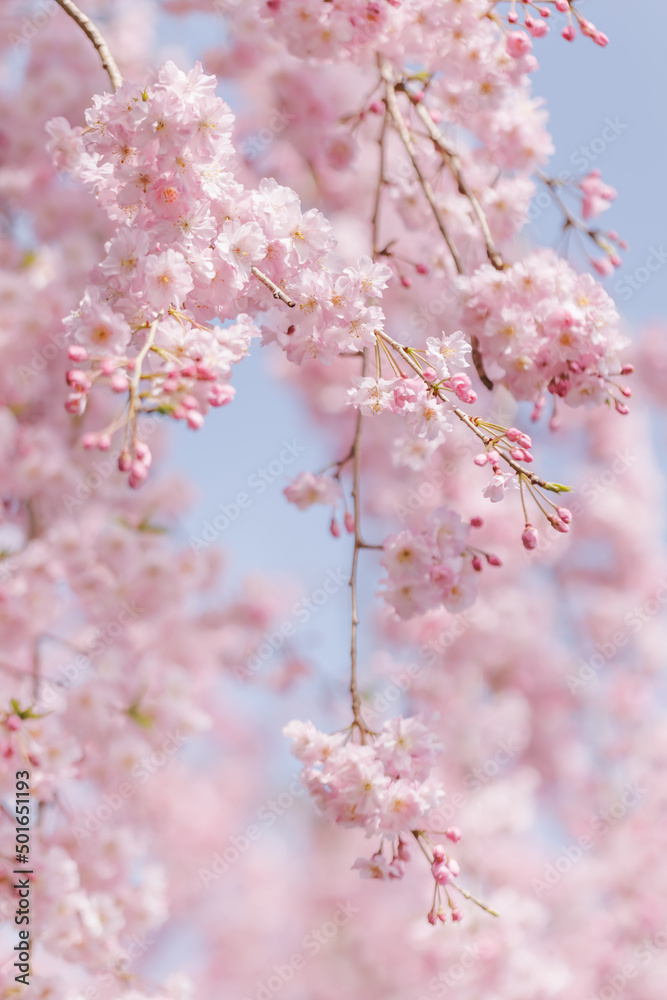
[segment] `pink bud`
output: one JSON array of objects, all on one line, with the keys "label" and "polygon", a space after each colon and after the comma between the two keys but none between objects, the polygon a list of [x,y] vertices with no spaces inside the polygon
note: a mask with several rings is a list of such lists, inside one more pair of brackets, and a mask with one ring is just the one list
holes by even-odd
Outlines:
[{"label": "pink bud", "polygon": [[431,867],[432,874],[436,882],[440,885],[447,885],[452,879],[452,873],[449,867],[443,862],[436,862]]},{"label": "pink bud", "polygon": [[143,441],[137,440],[134,445],[134,450],[136,458],[148,468],[149,468],[152,462],[152,458],[150,450],[147,444]]},{"label": "pink bud", "polygon": [[216,384],[209,389],[207,400],[213,406],[218,407],[228,404],[234,398],[236,389],[228,384]]},{"label": "pink bud", "polygon": [[446,835],[451,842],[457,843],[462,839],[462,833],[459,827],[451,827],[446,830]]},{"label": "pink bud", "polygon": [[533,550],[537,547],[538,539],[538,531],[531,525],[527,523],[521,537],[523,545],[526,550]]},{"label": "pink bud", "polygon": [[429,273],[429,269],[427,265],[423,263],[417,263],[415,269],[417,273],[421,275],[425,275]]},{"label": "pink bud", "polygon": [[92,382],[86,373],[78,369],[70,369],[66,374],[66,381],[71,387],[79,389],[84,392],[91,388]]},{"label": "pink bud", "polygon": [[571,523],[572,519],[572,515],[571,511],[567,508],[562,507],[558,507],[557,512],[560,519],[566,524]]},{"label": "pink bud", "polygon": [[562,35],[563,38],[568,41],[575,41],[576,33],[574,27],[570,25],[563,30]]},{"label": "pink bud", "polygon": [[457,861],[452,858],[451,857],[447,863],[447,866],[454,877],[457,877],[460,873],[460,867]]},{"label": "pink bud", "polygon": [[104,451],[109,450],[111,443],[111,436],[105,433],[101,433],[98,437],[98,441],[97,446],[99,450]]},{"label": "pink bud", "polygon": [[81,439],[81,444],[83,448],[89,450],[97,447],[98,443],[98,436],[94,433],[88,433],[83,435]]},{"label": "pink bud", "polygon": [[444,861],[446,854],[445,848],[439,844],[435,845],[433,849],[434,863],[441,863]]},{"label": "pink bud", "polygon": [[203,426],[204,422],[204,416],[198,411],[190,408],[187,412],[186,420],[190,429],[197,430]]},{"label": "pink bud", "polygon": [[119,393],[125,392],[128,387],[128,381],[125,375],[119,372],[110,377],[110,386],[114,392]]},{"label": "pink bud", "polygon": [[385,109],[383,102],[379,101],[375,101],[370,105],[369,109],[372,113],[377,114],[383,114]]},{"label": "pink bud", "polygon": [[355,529],[354,515],[350,511],[346,511],[344,517],[344,524],[346,529],[348,533],[354,533]]},{"label": "pink bud", "polygon": [[621,369],[621,375],[629,375],[634,373],[634,366],[631,364],[625,364]]},{"label": "pink bud", "polygon": [[508,11],[507,19],[510,24],[515,24],[518,20],[518,14],[514,11],[510,11],[509,13]]},{"label": "pink bud", "polygon": [[461,922],[464,916],[463,912],[459,908],[454,908],[451,912],[451,917],[453,922]]},{"label": "pink bud", "polygon": [[139,488],[148,477],[148,469],[141,461],[136,461],[132,463],[128,480],[128,484],[131,488],[135,489]]},{"label": "pink bud", "polygon": [[117,367],[115,359],[108,357],[103,358],[100,364],[100,368],[102,372],[105,376],[111,376],[115,371]]},{"label": "pink bud", "polygon": [[615,408],[618,413],[622,415],[627,415],[630,411],[628,406],[617,401],[615,403]]},{"label": "pink bud", "polygon": [[330,525],[330,531],[331,535],[335,538],[339,538],[341,533],[340,526],[335,518],[332,518]]},{"label": "pink bud", "polygon": [[399,839],[397,854],[397,856],[400,860],[404,862],[408,862],[411,857],[411,853],[408,846],[406,842],[401,839]]},{"label": "pink bud", "polygon": [[509,54],[514,58],[519,58],[530,53],[532,49],[532,43],[528,35],[520,31],[509,33],[506,39],[506,47]]},{"label": "pink bud", "polygon": [[71,361],[79,363],[87,360],[88,354],[85,348],[80,345],[70,345],[68,348],[68,356]]},{"label": "pink bud", "polygon": [[486,557],[489,565],[496,567],[501,567],[503,564],[499,557],[494,554],[488,554]]},{"label": "pink bud", "polygon": [[472,559],[472,565],[473,569],[477,572],[481,572],[483,569],[483,564],[481,559],[478,555],[474,555]]},{"label": "pink bud", "polygon": [[487,453],[482,453],[477,455],[474,459],[474,464],[481,467],[485,465],[489,461]]},{"label": "pink bud", "polygon": [[85,408],[86,397],[78,393],[71,393],[66,398],[64,405],[65,411],[73,415],[79,415],[84,412]]},{"label": "pink bud", "polygon": [[431,925],[435,925],[437,922],[437,913],[433,910],[428,913],[427,917],[428,921]]},{"label": "pink bud", "polygon": [[118,459],[118,467],[121,472],[127,472],[131,469],[132,462],[130,454],[128,450],[124,449],[121,453]]},{"label": "pink bud", "polygon": [[567,12],[569,8],[569,0],[554,0],[555,6],[558,11],[562,13]]},{"label": "pink bud", "polygon": [[484,522],[482,518],[478,516],[474,516],[476,517],[471,518],[470,523],[471,527],[476,528],[481,528]]},{"label": "pink bud", "polygon": [[6,721],[6,727],[11,731],[18,731],[21,727],[21,720],[17,714],[11,714]]},{"label": "pink bud", "polygon": [[412,285],[412,280],[409,276],[401,275],[400,278],[400,282],[402,286],[409,289]]},{"label": "pink bud", "polygon": [[561,533],[569,533],[569,526],[557,517],[553,516],[548,518],[549,521],[553,528]]},{"label": "pink bud", "polygon": [[609,41],[609,39],[607,35],[600,31],[596,31],[593,36],[593,40],[598,46],[602,47],[606,47]]}]

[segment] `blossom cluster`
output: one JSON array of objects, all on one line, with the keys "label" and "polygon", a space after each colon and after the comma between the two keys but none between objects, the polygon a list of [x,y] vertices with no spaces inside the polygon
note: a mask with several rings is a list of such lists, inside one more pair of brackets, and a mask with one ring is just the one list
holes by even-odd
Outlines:
[{"label": "blossom cluster", "polygon": [[619,318],[613,301],[591,275],[578,273],[553,251],[541,250],[530,254],[520,262],[502,271],[485,264],[469,278],[462,280],[462,304],[467,329],[480,340],[487,374],[494,380],[503,380],[516,399],[533,401],[541,408],[547,391],[573,406],[611,401],[622,414],[628,409],[618,396],[628,394],[612,380],[622,373],[618,353],[627,343],[618,330]]},{"label": "blossom cluster", "polygon": [[[382,563],[388,574],[384,581],[383,597],[401,619],[406,619],[440,606],[456,613],[470,606],[477,596],[476,573],[481,571],[484,557],[491,566],[501,564],[496,556],[483,553],[467,544],[471,525],[465,523],[457,513],[444,506],[429,513],[423,528],[416,530],[407,529],[385,539]],[[482,522],[478,519],[474,519],[474,527]]]},{"label": "blossom cluster", "polygon": [[428,776],[442,747],[431,731],[418,719],[397,717],[384,724],[379,736],[371,736],[362,744],[352,742],[349,731],[330,735],[319,732],[311,722],[292,721],[282,731],[292,742],[291,753],[305,765],[299,779],[324,815],[331,821],[347,827],[361,827],[369,836],[377,834],[391,838],[416,830],[423,830],[430,813],[443,802],[445,793],[438,782]]},{"label": "blossom cluster", "polygon": [[[70,413],[82,414],[92,387],[102,384],[128,399],[127,410],[104,430],[88,435],[85,444],[107,450],[114,432],[130,425],[119,466],[130,473],[130,485],[138,485],[147,477],[151,453],[136,431],[137,412],[158,410],[199,429],[209,407],[228,403],[235,392],[229,384],[232,366],[246,354],[252,337],[261,335],[253,320],[281,298],[283,306],[267,319],[266,340],[278,340],[294,362],[315,355],[327,360],[344,350],[356,351],[374,341],[374,330],[383,327],[380,307],[366,304],[369,296],[380,296],[390,274],[389,268],[362,257],[356,267],[346,267],[337,253],[330,225],[316,209],[303,212],[296,193],[266,178],[255,191],[246,190],[233,176],[232,116],[226,103],[215,95],[216,77],[204,75],[199,64],[187,75],[168,62],[145,89],[126,82],[116,93],[97,96],[86,114],[87,128],[71,128],[63,117],[49,122],[50,149],[58,167],[68,169],[92,191],[118,229],[106,246],[106,257],[92,273],[80,306],[66,320],[75,367],[68,373]],[[285,305],[294,308],[289,323],[285,318]]]}]

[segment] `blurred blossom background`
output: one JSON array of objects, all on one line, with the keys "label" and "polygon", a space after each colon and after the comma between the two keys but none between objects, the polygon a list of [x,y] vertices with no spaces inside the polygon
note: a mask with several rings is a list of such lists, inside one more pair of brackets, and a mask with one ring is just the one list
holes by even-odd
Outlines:
[{"label": "blurred blossom background", "polygon": [[[184,555],[158,564],[155,587],[174,585],[173,615],[192,605],[205,623],[173,647],[183,660],[213,662],[207,630],[223,623],[230,662],[244,628],[257,634],[257,649],[238,670],[220,671],[201,710],[211,711],[211,728],[191,733],[144,789],[152,849],[170,873],[165,924],[126,944],[127,974],[114,980],[101,960],[79,994],[93,1000],[137,1000],[165,979],[174,1000],[203,996],[237,1000],[360,998],[490,1000],[663,1000],[667,986],[667,925],[665,671],[667,580],[665,521],[667,314],[667,135],[660,106],[667,91],[667,6],[588,0],[578,5],[611,39],[606,48],[562,40],[557,31],[537,41],[533,94],[545,98],[555,150],[545,170],[566,185],[597,169],[618,194],[602,222],[628,241],[622,267],[601,283],[616,301],[630,344],[622,359],[635,365],[629,416],[606,407],[562,409],[560,428],[531,423],[531,409],[497,387],[488,405],[495,415],[532,433],[541,474],[573,488],[566,501],[575,517],[568,535],[542,529],[534,552],[520,547],[522,523],[518,492],[493,505],[481,495],[486,480],[469,449],[445,446],[433,493],[485,520],[479,543],[503,559],[501,569],[484,566],[478,603],[456,615],[439,608],[416,622],[397,622],[377,594],[383,574],[378,551],[361,553],[360,680],[365,711],[378,729],[390,716],[421,714],[445,745],[437,773],[447,791],[441,827],[461,827],[461,884],[502,913],[498,919],[471,905],[461,924],[432,929],[426,920],[433,884],[414,844],[411,875],[400,882],[362,881],[350,867],[370,846],[361,832],[327,824],[307,799],[281,728],[293,718],[310,719],[326,733],[349,724],[350,535],[330,533],[331,509],[316,505],[302,513],[282,491],[302,470],[318,472],[346,454],[353,430],[336,363],[299,380],[277,347],[253,341],[249,357],[234,370],[234,404],[211,413],[197,433],[174,421],[158,434],[158,472],[166,486],[149,496],[170,508],[173,539]],[[170,59],[186,71],[198,59],[220,74],[228,36],[223,17],[201,11],[176,14],[165,5],[96,2],[85,8],[121,23],[114,40],[140,53],[153,37],[152,66]],[[364,536],[374,544],[400,527],[419,494],[420,475],[392,468],[391,426],[370,421],[364,444]],[[566,232],[548,191],[539,183],[518,247],[554,246],[579,269],[588,261],[576,234]],[[250,82],[222,77],[218,90],[239,116],[236,134],[242,149],[264,127]],[[342,209],[331,218],[343,253],[370,252],[370,232]],[[281,125],[243,175],[288,169]],[[205,562],[220,563],[223,582],[181,594],[177,581]],[[88,843],[91,867],[121,850],[105,836],[124,822],[122,811]],[[6,91],[25,70],[26,51],[8,50],[3,80]],[[136,911],[163,896],[157,863]],[[58,10],[48,24],[60,46],[73,30]],[[73,870],[62,863],[62,892],[75,892]],[[177,707],[188,685],[174,681],[169,697]],[[316,192],[303,183],[303,206],[318,206]],[[100,71],[91,67],[90,95],[104,86]],[[353,161],[350,169],[363,180],[370,165]],[[158,643],[147,627],[140,641]],[[169,644],[169,612],[161,627]]]}]

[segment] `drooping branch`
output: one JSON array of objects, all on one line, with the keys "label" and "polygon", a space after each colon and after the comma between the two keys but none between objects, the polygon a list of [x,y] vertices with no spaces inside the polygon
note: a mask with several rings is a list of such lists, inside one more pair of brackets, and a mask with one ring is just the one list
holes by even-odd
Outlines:
[{"label": "drooping branch", "polygon": [[99,55],[103,66],[109,77],[114,92],[116,92],[123,83],[123,78],[104,38],[94,23],[70,0],[55,0],[59,5],[81,28],[92,43]]},{"label": "drooping branch", "polygon": [[394,123],[400,138],[410,158],[426,198],[430,206],[437,225],[451,253],[457,272],[463,274],[464,270],[460,255],[447,230],[430,183],[422,171],[409,130],[405,123],[398,104],[394,74],[393,70],[387,59],[379,55],[378,64],[382,78],[385,83],[385,96],[387,109]]},{"label": "drooping branch", "polygon": [[[358,688],[357,669],[357,631],[359,622],[358,607],[357,580],[359,550],[369,547],[363,541],[361,534],[361,512],[360,489],[362,424],[363,417],[360,408],[357,413],[354,438],[351,450],[353,466],[353,483],[352,490],[354,525],[354,546],[351,573],[349,583],[351,594],[350,674],[350,691],[352,703],[353,723],[358,729],[363,743],[367,729],[361,713],[361,701]],[[367,374],[367,355],[364,350],[362,366],[362,378]]]},{"label": "drooping branch", "polygon": [[418,102],[405,88],[405,93],[409,96],[418,116],[425,126],[433,143],[442,155],[456,182],[460,193],[470,202],[471,207],[480,227],[484,241],[488,259],[497,270],[503,270],[504,264],[502,256],[495,246],[490,230],[486,216],[476,196],[465,180],[458,155],[450,145],[445,137],[435,123],[423,102]]},{"label": "drooping branch", "polygon": [[[449,401],[439,388],[433,386],[424,376],[423,370],[413,356],[410,350],[380,330],[375,330],[376,336],[390,346],[416,373],[420,377],[433,393],[443,401],[449,403]],[[508,454],[501,450],[499,453],[503,460],[519,475],[534,485],[552,492],[560,493],[568,489],[559,484],[547,482],[520,464]],[[452,406],[451,410],[483,443],[487,449],[493,446],[494,441],[492,436],[485,433],[467,413],[459,408]]]}]

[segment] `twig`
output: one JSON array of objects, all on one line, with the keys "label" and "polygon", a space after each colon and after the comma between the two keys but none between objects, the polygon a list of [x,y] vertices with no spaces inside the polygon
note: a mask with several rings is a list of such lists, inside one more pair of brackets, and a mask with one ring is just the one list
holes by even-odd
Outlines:
[{"label": "twig", "polygon": [[487,219],[476,196],[467,183],[463,175],[459,158],[431,117],[427,108],[422,102],[417,102],[406,88],[406,93],[411,100],[417,114],[427,129],[430,137],[435,145],[444,157],[457,183],[459,191],[469,202],[482,232],[488,259],[497,270],[503,270],[504,264],[502,256],[495,246],[490,231]]},{"label": "twig", "polygon": [[385,143],[387,124],[390,116],[388,110],[385,108],[381,133],[379,139],[380,157],[377,188],[375,195],[374,208],[372,218],[372,235],[373,259],[379,254],[378,239],[380,213],[382,190],[386,183],[385,168]]},{"label": "twig", "polygon": [[556,191],[560,183],[539,170],[535,170],[535,175],[545,184],[556,204],[565,217],[564,229],[575,229],[584,233],[590,238],[603,250],[608,253],[610,252],[609,244],[600,236],[598,231],[590,228],[583,221],[573,214],[566,204]]},{"label": "twig", "polygon": [[114,92],[116,92],[123,83],[123,78],[104,38],[94,23],[70,0],[55,0],[59,5],[81,28],[90,40],[100,56],[102,65],[109,77]]},{"label": "twig", "polygon": [[[360,408],[357,413],[355,433],[351,451],[353,459],[353,483],[352,490],[354,521],[354,549],[349,584],[351,591],[351,636],[350,645],[351,661],[350,690],[354,723],[359,730],[362,744],[367,730],[361,712],[361,701],[358,689],[357,672],[357,629],[359,622],[358,610],[357,581],[358,558],[360,549],[365,546],[361,537],[360,471],[361,461],[362,413]],[[367,374],[367,356],[365,350],[362,365],[362,378]]]},{"label": "twig", "polygon": [[266,275],[255,266],[251,266],[251,273],[268,288],[272,293],[274,298],[280,300],[290,308],[294,308],[296,304],[287,294]]},{"label": "twig", "polygon": [[394,76],[392,68],[386,59],[378,54],[378,64],[386,89],[386,103],[387,109],[395,125],[402,142],[410,158],[426,198],[430,206],[439,229],[451,253],[457,272],[463,275],[464,269],[460,256],[450,237],[439,209],[430,183],[423,173],[417,157],[410,133],[403,119],[397,100]]},{"label": "twig", "polygon": [[[375,330],[375,335],[391,346],[416,373],[435,394],[444,402],[449,403],[447,397],[442,395],[441,390],[432,386],[424,377],[423,371],[406,348],[381,330]],[[549,491],[561,492],[563,488],[556,488],[559,484],[549,483],[525,468],[501,450],[499,453],[503,460],[518,474],[533,484]],[[492,446],[494,440],[492,436],[484,433],[470,416],[459,408],[452,406],[452,411],[484,444],[487,448]]]}]

